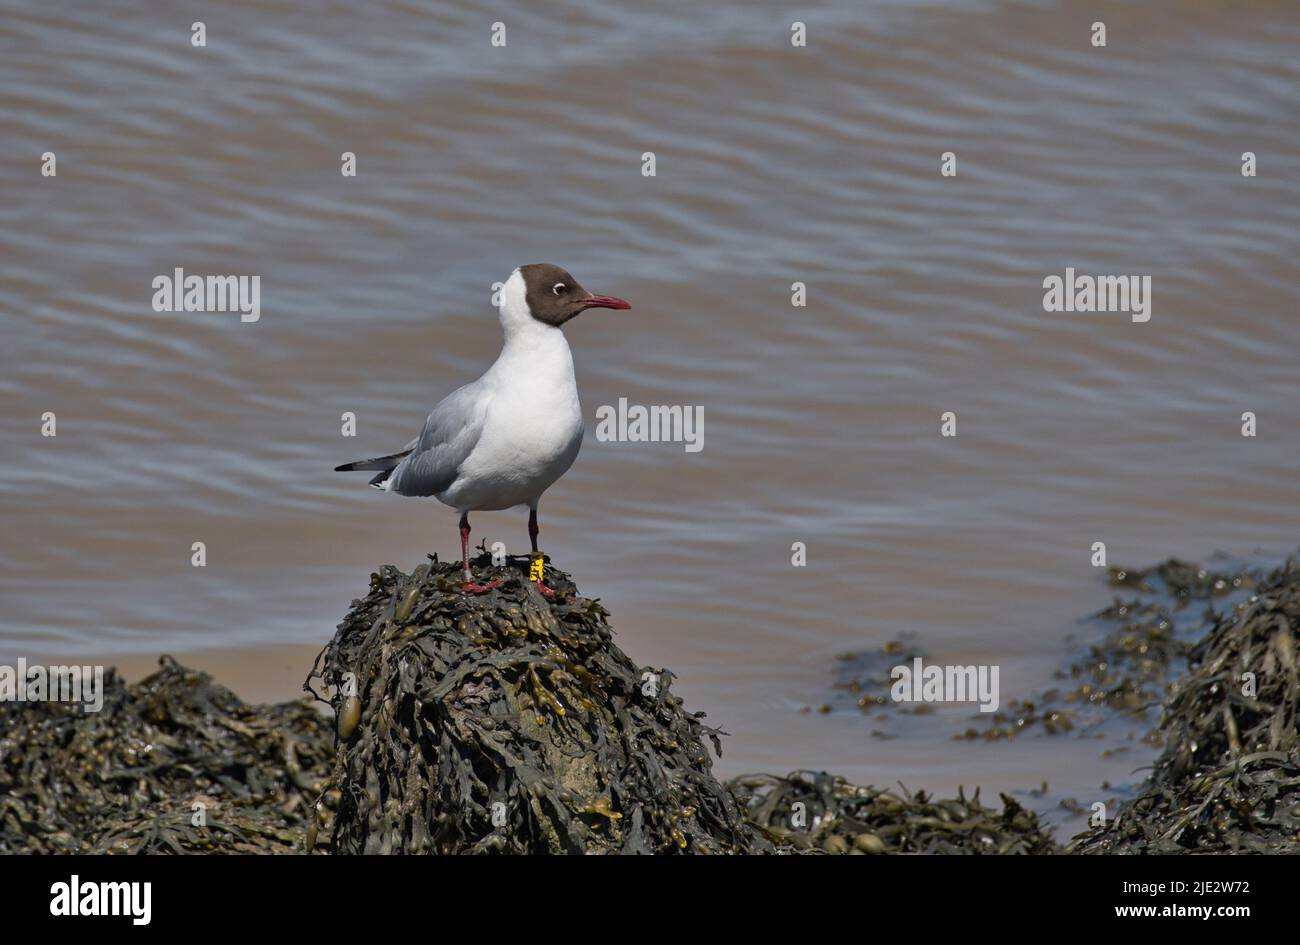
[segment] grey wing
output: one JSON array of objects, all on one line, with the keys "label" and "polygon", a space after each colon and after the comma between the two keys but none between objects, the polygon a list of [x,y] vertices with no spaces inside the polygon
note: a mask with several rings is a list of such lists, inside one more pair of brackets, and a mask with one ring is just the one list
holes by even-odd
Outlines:
[{"label": "grey wing", "polygon": [[408,496],[434,496],[450,487],[456,480],[460,467],[473,450],[481,437],[486,409],[486,398],[481,397],[480,385],[476,382],[457,389],[441,401],[429,415],[411,453],[392,471],[387,484],[389,491]]}]

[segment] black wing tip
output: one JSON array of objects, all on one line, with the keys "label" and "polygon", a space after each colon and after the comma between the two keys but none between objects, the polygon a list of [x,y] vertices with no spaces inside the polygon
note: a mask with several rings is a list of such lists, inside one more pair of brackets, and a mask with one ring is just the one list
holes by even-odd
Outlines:
[{"label": "black wing tip", "polygon": [[397,465],[414,450],[406,450],[399,453],[375,458],[351,462],[335,467],[334,471],[338,472],[353,471],[373,471],[378,470],[386,472],[391,471]]}]

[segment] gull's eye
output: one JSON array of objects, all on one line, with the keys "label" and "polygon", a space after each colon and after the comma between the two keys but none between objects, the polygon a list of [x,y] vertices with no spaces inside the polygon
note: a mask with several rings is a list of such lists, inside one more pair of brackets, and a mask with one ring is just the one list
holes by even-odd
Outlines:
[{"label": "gull's eye", "polygon": [[561,295],[561,294],[568,289],[564,283],[556,283],[553,287],[553,293],[557,296]]}]

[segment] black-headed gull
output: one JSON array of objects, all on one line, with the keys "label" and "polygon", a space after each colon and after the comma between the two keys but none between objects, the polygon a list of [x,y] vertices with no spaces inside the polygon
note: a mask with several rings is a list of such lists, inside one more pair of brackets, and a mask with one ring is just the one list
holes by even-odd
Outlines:
[{"label": "black-headed gull", "polygon": [[[502,351],[492,366],[478,379],[452,392],[431,411],[420,434],[399,453],[341,465],[335,471],[378,470],[370,485],[405,496],[433,497],[458,511],[466,591],[483,592],[499,584],[474,585],[469,563],[469,511],[506,509],[525,504],[530,508],[529,532],[533,553],[538,553],[537,507],[543,493],[569,469],[580,450],[584,426],[570,350],[560,326],[588,308],[630,309],[626,300],[589,293],[564,269],[545,263],[517,267],[502,287],[499,310],[504,339]],[[550,595],[551,591],[539,582],[539,589]]]}]

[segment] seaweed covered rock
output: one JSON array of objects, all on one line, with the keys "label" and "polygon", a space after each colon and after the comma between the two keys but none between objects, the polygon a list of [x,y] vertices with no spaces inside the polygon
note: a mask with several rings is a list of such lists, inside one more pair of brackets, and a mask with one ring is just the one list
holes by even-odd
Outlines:
[{"label": "seaweed covered rock", "polygon": [[796,771],[784,777],[760,774],[737,777],[727,784],[744,803],[749,820],[761,829],[785,852],[848,854],[923,853],[946,854],[1047,854],[1060,852],[1053,840],[1041,829],[1036,815],[1003,793],[1001,812],[981,806],[978,791],[969,800],[960,790],[956,799],[937,800],[923,792],[899,794],[888,790],[856,786],[824,772]]},{"label": "seaweed covered rock", "polygon": [[1113,822],[1080,835],[1069,846],[1070,852],[1097,853],[1263,852],[1300,854],[1300,663],[1300,561],[1292,559],[1261,581],[1253,596],[1230,614],[1216,616],[1209,634],[1192,649],[1190,671],[1173,684],[1164,705],[1160,726],[1166,745],[1140,795],[1122,805]]},{"label": "seaweed covered rock", "polygon": [[105,674],[103,710],[88,714],[80,704],[56,702],[0,703],[0,853],[213,853],[300,852],[313,803],[327,777],[332,756],[328,721],[305,702],[250,707],[204,673],[191,671],[164,655],[158,671],[135,685],[126,685],[112,669]]},{"label": "seaweed covered rock", "polygon": [[[1029,853],[1061,853],[1033,814],[1004,794],[1000,811],[960,792],[955,799],[857,786],[823,772],[742,776],[722,785],[712,774],[708,744],[718,751],[720,734],[671,694],[668,670],[637,666],[614,645],[606,611],[553,568],[546,576],[557,597],[543,598],[514,566],[491,568],[485,555],[475,564],[479,577],[503,582],[487,595],[462,594],[456,565],[422,565],[412,575],[381,568],[318,658],[307,687],[328,685],[335,721],[303,703],[249,706],[208,677],[162,657],[159,671],[134,686],[107,672],[102,712],[60,702],[0,703],[0,852],[270,853],[332,847],[334,852]],[[1291,561],[1258,584],[1255,595],[1228,616],[1212,615],[1212,631],[1191,650],[1192,669],[1171,688],[1160,725],[1165,749],[1150,780],[1109,826],[1077,837],[1065,852],[1300,852],[1300,562]],[[1191,602],[1250,586],[1200,570]]]},{"label": "seaweed covered rock", "polygon": [[339,727],[334,784],[339,793],[333,831],[335,853],[739,853],[771,850],[762,834],[748,826],[732,794],[713,776],[706,740],[719,750],[718,733],[670,693],[670,672],[636,665],[613,642],[607,613],[597,601],[582,598],[567,575],[547,567],[546,583],[558,593],[544,598],[515,563],[493,568],[486,554],[475,562],[476,578],[504,582],[486,594],[461,594],[459,568],[452,564],[421,565],[409,576],[388,565],[372,575],[370,594],[353,605],[307,682],[328,687]]}]

